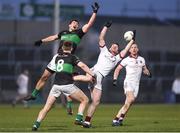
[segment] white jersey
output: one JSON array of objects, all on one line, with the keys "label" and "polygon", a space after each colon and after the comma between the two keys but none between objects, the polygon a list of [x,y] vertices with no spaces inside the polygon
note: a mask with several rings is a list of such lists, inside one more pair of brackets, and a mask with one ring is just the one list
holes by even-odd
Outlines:
[{"label": "white jersey", "polygon": [[172,87],[172,91],[176,94],[180,94],[180,79],[178,77],[173,83]]},{"label": "white jersey", "polygon": [[111,70],[115,67],[120,60],[122,60],[122,57],[121,59],[119,54],[115,56],[110,53],[106,46],[103,47],[100,47],[100,52],[97,63],[95,64],[93,68],[94,68],[95,71],[97,71],[105,77],[105,76],[109,74]]},{"label": "white jersey", "polygon": [[18,91],[19,94],[27,94],[28,92],[28,83],[29,79],[27,75],[23,74],[20,74],[17,79]]},{"label": "white jersey", "polygon": [[126,74],[125,81],[132,81],[138,84],[139,84],[142,72],[143,65],[144,67],[145,65],[145,59],[143,57],[139,56],[136,58],[134,58],[129,56],[125,58],[121,61],[120,65],[121,65],[126,68]]}]

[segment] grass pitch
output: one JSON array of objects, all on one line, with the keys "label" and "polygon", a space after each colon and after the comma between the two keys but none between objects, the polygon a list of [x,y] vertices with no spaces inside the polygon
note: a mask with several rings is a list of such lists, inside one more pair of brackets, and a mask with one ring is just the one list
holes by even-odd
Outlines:
[{"label": "grass pitch", "polygon": [[[111,124],[112,120],[119,109],[121,105],[109,104],[104,104],[106,105],[101,104],[98,108],[92,121],[93,127],[88,129],[83,128],[80,126],[74,125],[75,115],[77,112],[77,105],[74,106],[74,116],[68,116],[65,109],[58,105],[50,111],[45,119],[41,124],[41,126],[38,131],[45,132],[43,131],[50,132],[122,132],[120,131],[127,132],[137,131],[140,132],[173,132],[175,131],[180,132],[180,105],[158,105],[160,104],[150,105],[151,104],[145,105],[135,104],[130,110],[122,126],[118,127],[112,127]],[[31,131],[32,125],[36,119],[38,113],[43,106],[44,105],[36,105],[38,106],[33,105],[27,109],[20,106],[13,108],[9,105],[0,105],[0,133],[5,131],[10,132],[27,132]]]}]

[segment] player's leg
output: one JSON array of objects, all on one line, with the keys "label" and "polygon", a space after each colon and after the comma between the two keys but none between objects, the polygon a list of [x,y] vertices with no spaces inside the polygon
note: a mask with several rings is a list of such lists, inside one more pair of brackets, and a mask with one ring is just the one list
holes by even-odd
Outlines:
[{"label": "player's leg", "polygon": [[39,113],[37,120],[34,124],[32,130],[37,130],[39,127],[41,122],[45,117],[48,112],[49,112],[57,98],[58,97],[59,97],[61,93],[60,88],[61,90],[61,86],[55,85],[54,84],[50,92],[45,105],[44,107]]},{"label": "player's leg", "polygon": [[[25,100],[24,102],[24,97],[28,95],[26,94],[22,94],[18,93],[18,94],[12,102],[12,106],[15,107],[15,105],[19,102],[23,102],[25,108],[27,106],[24,104]],[[27,100],[26,103],[27,105]]]},{"label": "player's leg", "polygon": [[52,95],[49,95],[45,105],[41,111],[39,112],[38,117],[36,121],[33,126],[32,130],[35,131],[40,127],[40,124],[44,118],[45,118],[47,114],[50,110],[56,100],[56,97]]},{"label": "player's leg", "polygon": [[45,70],[41,77],[38,81],[36,85],[34,90],[33,90],[32,94],[28,96],[25,98],[23,98],[27,101],[36,99],[36,97],[39,93],[41,89],[45,86],[45,84],[50,76],[54,73],[52,72],[48,69],[45,69]]},{"label": "player's leg", "polygon": [[15,95],[17,96],[13,99],[12,103],[12,107],[15,107],[17,103],[20,99],[19,93],[18,95]]},{"label": "player's leg", "polygon": [[73,102],[71,98],[68,96],[66,96],[67,100],[67,106],[66,104],[67,112],[70,116],[71,115],[73,114],[72,106]]},{"label": "player's leg", "polygon": [[83,123],[83,127],[88,128],[91,126],[90,122],[92,117],[93,117],[95,111],[100,102],[101,97],[102,93],[102,81],[104,77],[98,72],[95,72],[96,77],[96,81],[94,85],[92,86],[95,88],[90,89],[91,93],[91,97],[92,101],[88,108],[86,117],[84,122]]},{"label": "player's leg", "polygon": [[31,95],[25,98],[25,100],[28,100],[26,101],[31,100],[37,99],[36,98],[36,97],[41,89],[43,88],[46,82],[51,75],[55,72],[56,68],[55,60],[58,55],[57,53],[55,56],[54,54],[54,56],[47,66],[47,67],[44,72],[43,74],[37,83],[34,90],[33,91]]},{"label": "player's leg", "polygon": [[74,99],[80,102],[80,104],[78,110],[78,115],[77,113],[75,124],[79,124],[78,125],[82,123],[83,119],[83,115],[85,108],[87,105],[89,101],[88,97],[76,86],[74,84],[70,84],[68,85],[64,85],[63,89],[62,90],[63,93],[68,96],[72,99]]},{"label": "player's leg", "polygon": [[135,100],[134,92],[132,91],[127,91],[126,94],[126,99],[124,104],[118,112],[116,116],[113,121],[112,125],[115,126],[123,125],[122,124],[123,120],[128,111]]},{"label": "player's leg", "polygon": [[[73,80],[76,81],[90,82],[91,82],[92,79],[90,75],[86,74],[87,75],[77,75],[73,76]],[[67,96],[66,99],[67,97],[67,113],[70,115],[74,114],[73,113],[73,109],[72,108],[73,102],[71,98]]]},{"label": "player's leg", "polygon": [[66,96],[62,93],[60,96],[62,106],[65,108],[66,108]]},{"label": "player's leg", "polygon": [[88,108],[87,113],[85,120],[83,124],[83,127],[88,128],[91,126],[91,118],[92,118],[97,107],[99,105],[102,93],[102,90],[100,90],[95,88],[91,91],[91,95],[92,101]]},{"label": "player's leg", "polygon": [[[45,85],[48,79],[53,73],[51,72],[47,69],[46,68],[43,74],[37,83],[35,87],[35,90],[40,91]],[[36,95],[38,94],[34,93],[32,93]]]},{"label": "player's leg", "polygon": [[83,114],[86,107],[89,101],[88,97],[79,89],[78,88],[75,92],[70,95],[71,98],[76,100],[80,102],[77,115],[76,116],[75,124],[77,125],[81,125],[83,120]]}]

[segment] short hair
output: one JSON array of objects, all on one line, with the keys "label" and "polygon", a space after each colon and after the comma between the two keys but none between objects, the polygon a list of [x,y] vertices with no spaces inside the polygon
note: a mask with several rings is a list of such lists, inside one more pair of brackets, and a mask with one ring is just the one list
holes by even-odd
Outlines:
[{"label": "short hair", "polygon": [[119,43],[115,42],[114,44],[118,45],[119,48]]},{"label": "short hair", "polygon": [[76,21],[79,25],[79,21],[77,19],[73,19],[71,20],[70,20],[69,24],[70,24],[74,21]]},{"label": "short hair", "polygon": [[63,51],[64,50],[70,51],[72,48],[72,42],[68,41],[64,41],[62,47]]}]

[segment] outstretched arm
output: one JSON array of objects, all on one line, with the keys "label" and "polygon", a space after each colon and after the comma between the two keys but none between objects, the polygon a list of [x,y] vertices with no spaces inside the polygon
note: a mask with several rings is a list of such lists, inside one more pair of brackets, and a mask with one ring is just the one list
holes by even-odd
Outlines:
[{"label": "outstretched arm", "polygon": [[135,41],[136,37],[136,30],[133,30],[133,38],[132,39],[120,53],[120,57],[123,57],[121,58],[125,57],[126,54],[129,50],[132,45]]},{"label": "outstretched arm", "polygon": [[45,44],[47,42],[53,41],[58,39],[58,34],[54,34],[56,35],[52,35],[40,40],[35,41],[34,45],[36,46],[40,46],[41,44]]},{"label": "outstretched arm", "polygon": [[58,39],[58,34],[54,34],[56,35],[52,35],[47,37],[43,39],[41,39],[43,43],[44,42],[48,42],[53,41]]},{"label": "outstretched arm", "polygon": [[102,30],[101,31],[99,38],[99,45],[100,47],[104,47],[105,43],[105,37],[107,30],[112,24],[112,22],[110,21],[108,22],[106,22]]},{"label": "outstretched arm", "polygon": [[134,42],[134,40],[131,40],[126,46],[120,53],[120,57],[123,57],[121,58],[125,57],[125,56]]},{"label": "outstretched arm", "polygon": [[88,32],[90,28],[91,28],[95,21],[97,14],[97,10],[98,12],[99,7],[98,3],[95,2],[93,6],[92,4],[93,13],[87,24],[85,24],[82,28],[82,29],[84,33]]},{"label": "outstretched arm", "polygon": [[94,75],[87,65],[80,61],[77,65],[79,67],[87,73],[93,77]]},{"label": "outstretched arm", "polygon": [[73,80],[76,81],[90,82],[93,82],[92,76],[91,76],[87,74],[88,75],[81,75],[73,76]]}]

